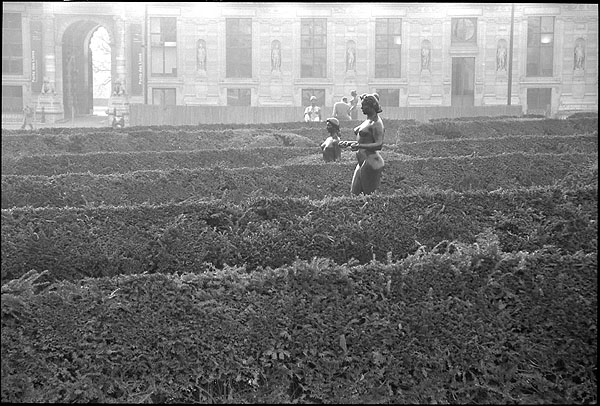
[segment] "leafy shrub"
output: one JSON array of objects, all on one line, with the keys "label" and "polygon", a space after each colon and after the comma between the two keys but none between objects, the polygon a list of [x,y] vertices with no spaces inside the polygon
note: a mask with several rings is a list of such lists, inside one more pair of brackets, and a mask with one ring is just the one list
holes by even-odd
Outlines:
[{"label": "leafy shrub", "polygon": [[552,244],[569,252],[594,252],[597,248],[597,185],[571,190],[558,186],[515,190],[457,192],[423,191],[419,193],[330,198],[313,202],[305,198],[274,198],[256,197],[238,204],[221,200],[192,202],[155,206],[143,205],[115,207],[61,208],[25,208],[2,210],[1,256],[2,260],[2,281],[18,278],[31,269],[49,270],[52,280],[76,280],[88,276],[96,277],[147,272],[173,273],[191,269],[203,270],[209,266],[246,266],[249,271],[262,267],[278,267],[300,258],[324,257],[343,263],[354,258],[364,264],[374,257],[384,259],[389,251],[401,258],[415,251],[419,244],[434,245],[445,239],[459,239],[468,243],[483,227],[493,227],[506,251],[533,250]]},{"label": "leafy shrub", "polygon": [[[594,371],[597,353],[597,257],[593,254],[565,254],[550,248],[527,252],[503,253],[498,238],[488,230],[476,236],[476,242],[444,241],[431,248],[423,247],[404,260],[339,265],[328,259],[316,258],[275,269],[259,269],[249,275],[245,269],[228,267],[203,273],[184,272],[177,275],[134,275],[54,283],[40,292],[21,296],[29,312],[14,322],[2,317],[2,400],[14,402],[124,402],[357,403],[375,402],[382,403],[510,403],[514,402],[593,403],[597,400]],[[2,299],[2,311],[11,304]]]}]

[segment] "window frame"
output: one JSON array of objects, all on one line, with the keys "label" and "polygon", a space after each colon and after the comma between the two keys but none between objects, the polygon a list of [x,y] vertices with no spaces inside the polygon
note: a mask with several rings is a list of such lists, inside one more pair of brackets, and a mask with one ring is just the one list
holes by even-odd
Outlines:
[{"label": "window frame", "polygon": [[301,91],[301,101],[303,108],[311,105],[310,101],[310,97],[314,95],[317,99],[317,105],[321,108],[325,107],[326,90],[323,88],[302,88]]},{"label": "window frame", "polygon": [[[152,105],[165,106],[172,106],[177,105],[177,89],[173,87],[152,87]],[[166,103],[156,103],[156,98],[157,94],[162,94],[162,100]],[[167,103],[166,102],[168,100],[167,95],[172,92],[173,104]]]},{"label": "window frame", "polygon": [[[250,88],[227,88],[227,106],[244,106],[246,107],[251,106],[251,102],[252,92]],[[239,102],[235,103],[231,103],[235,96]],[[241,102],[247,99],[247,103],[243,103]],[[243,95],[242,93],[248,93]],[[236,95],[233,94],[235,91]]]},{"label": "window frame", "polygon": [[[17,12],[3,12],[2,33],[2,75],[22,75],[24,72],[24,56],[23,31],[22,14]],[[18,27],[12,27],[12,24],[18,23]],[[9,17],[14,19],[14,21],[9,21]],[[17,36],[19,40],[15,40]]]},{"label": "window frame", "polygon": [[[2,112],[11,113],[21,113],[24,107],[23,90],[23,86],[19,85],[2,85]],[[14,95],[13,92],[14,89],[15,93],[20,93],[20,95]],[[19,91],[16,90],[19,89]]]},{"label": "window frame", "polygon": [[[252,57],[252,44],[253,40],[252,36],[253,32],[252,22],[252,18],[226,18],[226,34],[226,78],[252,78],[253,74]],[[249,32],[245,33],[243,31],[249,28]],[[237,23],[235,29],[233,23]],[[243,28],[242,24],[248,24]]]},{"label": "window frame", "polygon": [[[375,90],[379,95],[380,105],[382,108],[389,107],[400,107],[400,88],[385,88],[379,89],[379,88]],[[390,104],[387,102],[391,100],[394,99],[394,102]],[[392,97],[389,95],[392,94]]]},{"label": "window frame", "polygon": [[[375,23],[375,59],[374,74],[375,78],[402,78],[402,18],[393,18],[376,18]],[[391,56],[397,52],[397,68],[390,64]],[[400,38],[400,44],[396,44],[394,39],[399,34]],[[394,23],[398,24],[398,29],[399,33],[394,32]],[[392,72],[393,68],[398,71]],[[388,68],[381,68],[384,66]]]},{"label": "window frame", "polygon": [[[311,18],[301,18],[300,39],[300,78],[327,78],[327,65],[328,61],[327,48],[327,31],[328,18]],[[309,32],[305,32],[305,26],[310,25]],[[316,60],[320,60],[320,64],[316,64]]]},{"label": "window frame", "polygon": [[[453,17],[451,20],[451,45],[477,45],[478,17]],[[457,33],[457,26],[461,20],[467,20],[472,22],[474,26],[474,31],[472,37],[468,39],[464,39],[460,38],[456,35]]]},{"label": "window frame", "polygon": [[[554,72],[554,63],[555,27],[556,23],[555,16],[529,16],[527,20],[527,44],[526,77],[552,77]],[[552,18],[552,31],[544,30],[544,29],[543,19]],[[541,42],[545,35],[550,35],[551,41],[547,44]],[[537,24],[533,25],[534,20]]]},{"label": "window frame", "polygon": [[[177,77],[178,68],[177,53],[177,17],[172,17],[151,16],[149,20],[150,28],[149,27],[151,53],[150,60],[150,73],[152,77]],[[175,65],[171,67],[171,72],[166,74],[167,66],[167,60],[170,60],[172,57]],[[169,28],[165,22],[170,20],[174,22],[174,30],[166,31]],[[154,71],[158,64],[162,65],[161,71]],[[159,21],[158,28],[156,32],[156,26],[154,23],[157,19]]]}]

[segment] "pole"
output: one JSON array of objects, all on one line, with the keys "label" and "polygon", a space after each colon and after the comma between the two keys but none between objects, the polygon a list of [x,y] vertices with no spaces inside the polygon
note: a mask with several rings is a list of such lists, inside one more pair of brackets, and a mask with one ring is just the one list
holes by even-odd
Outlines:
[{"label": "pole", "polygon": [[508,96],[507,105],[511,106],[512,90],[512,79],[513,57],[513,44],[514,22],[514,3],[512,3],[511,10],[510,38],[509,39],[509,56],[508,79]]},{"label": "pole", "polygon": [[144,104],[148,104],[148,56],[149,49],[148,32],[148,6],[146,2],[145,6],[144,31],[144,70],[143,74],[144,78]]}]

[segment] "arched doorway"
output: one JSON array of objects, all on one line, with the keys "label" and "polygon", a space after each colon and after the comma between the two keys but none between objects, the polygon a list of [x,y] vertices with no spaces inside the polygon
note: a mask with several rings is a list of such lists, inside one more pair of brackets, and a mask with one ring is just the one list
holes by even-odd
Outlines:
[{"label": "arched doorway", "polygon": [[[104,27],[99,22],[90,20],[81,20],[71,24],[64,32],[62,43],[62,63],[63,103],[66,120],[76,116],[94,114],[94,78],[98,79],[98,75],[94,73],[94,63],[93,52],[90,48],[94,35],[100,27]],[[109,72],[113,72],[112,52],[110,54],[110,38],[107,43],[110,55]],[[108,86],[110,90],[110,77]]]}]

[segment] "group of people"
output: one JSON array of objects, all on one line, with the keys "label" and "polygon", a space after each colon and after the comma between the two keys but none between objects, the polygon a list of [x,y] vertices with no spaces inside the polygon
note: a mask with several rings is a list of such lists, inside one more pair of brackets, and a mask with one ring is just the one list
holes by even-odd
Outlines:
[{"label": "group of people", "polygon": [[356,136],[356,141],[343,141],[340,137],[340,120],[335,117],[327,118],[326,127],[329,135],[321,145],[324,161],[329,162],[339,160],[341,156],[341,148],[349,148],[356,153],[356,157],[358,162],[353,175],[351,186],[351,192],[356,195],[373,193],[379,187],[384,166],[384,162],[379,151],[383,148],[384,130],[383,121],[379,115],[382,111],[379,102],[379,96],[376,92],[372,94],[362,94],[360,98],[362,111],[367,117],[362,123],[353,129]]},{"label": "group of people", "polygon": [[[349,101],[347,96],[342,97],[340,101],[334,103],[332,117],[341,121],[354,120],[358,119],[358,113],[359,105],[358,107],[359,98],[355,89],[350,92],[351,97]],[[310,97],[310,105],[304,109],[304,122],[318,122],[322,121],[321,107],[317,106],[317,99],[314,95]]]}]

